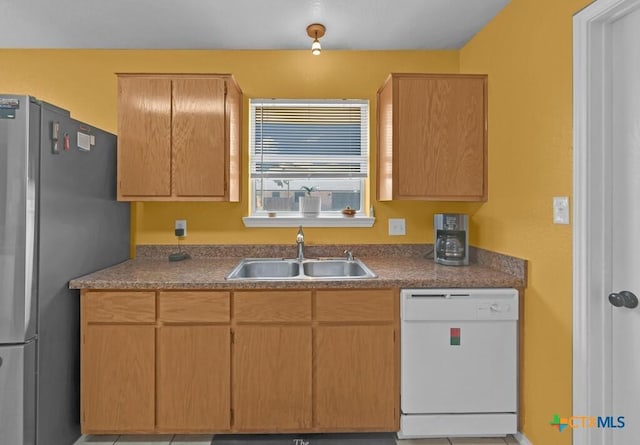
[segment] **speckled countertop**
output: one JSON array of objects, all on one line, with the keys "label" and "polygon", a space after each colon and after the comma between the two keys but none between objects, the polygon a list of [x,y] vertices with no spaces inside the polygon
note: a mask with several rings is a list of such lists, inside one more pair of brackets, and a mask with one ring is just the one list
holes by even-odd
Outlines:
[{"label": "speckled countertop", "polygon": [[431,245],[413,245],[307,246],[306,257],[336,257],[347,247],[377,274],[377,278],[336,280],[327,279],[226,281],[225,277],[243,257],[262,258],[292,257],[296,247],[286,246],[186,246],[185,249],[193,258],[180,262],[169,262],[166,257],[172,250],[171,246],[137,246],[137,258],[72,280],[69,287],[79,289],[218,289],[291,288],[449,288],[526,287],[526,261],[521,259],[472,248],[469,266],[447,266],[435,264],[433,260],[425,258]]}]

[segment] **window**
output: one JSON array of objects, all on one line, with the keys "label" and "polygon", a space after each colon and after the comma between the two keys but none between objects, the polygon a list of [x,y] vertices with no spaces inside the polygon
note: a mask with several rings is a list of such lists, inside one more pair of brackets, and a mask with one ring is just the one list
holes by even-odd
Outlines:
[{"label": "window", "polygon": [[252,201],[252,215],[257,217],[275,214],[279,217],[299,217],[299,200],[311,189],[311,195],[320,197],[322,217],[341,217],[341,210],[348,206],[357,211],[357,216],[365,215],[363,211],[368,173],[369,132],[368,101],[360,100],[309,100],[251,99],[250,104],[250,177]]}]

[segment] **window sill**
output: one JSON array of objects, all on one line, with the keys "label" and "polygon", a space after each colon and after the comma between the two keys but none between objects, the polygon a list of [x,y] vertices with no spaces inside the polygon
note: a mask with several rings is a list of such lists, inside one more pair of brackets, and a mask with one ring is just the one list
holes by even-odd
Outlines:
[{"label": "window sill", "polygon": [[278,217],[258,216],[253,216],[249,217],[243,217],[243,222],[246,227],[296,227],[300,226],[309,227],[372,227],[375,221],[375,217],[357,216],[353,217],[335,216],[302,217],[298,216],[282,216]]}]

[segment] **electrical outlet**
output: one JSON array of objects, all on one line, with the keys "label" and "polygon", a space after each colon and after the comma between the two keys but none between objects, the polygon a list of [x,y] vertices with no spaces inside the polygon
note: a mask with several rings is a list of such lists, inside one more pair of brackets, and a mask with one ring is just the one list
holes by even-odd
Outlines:
[{"label": "electrical outlet", "polygon": [[175,236],[178,237],[186,237],[187,235],[187,220],[175,220]]},{"label": "electrical outlet", "polygon": [[391,218],[388,220],[389,228],[389,235],[406,235],[405,220],[404,218]]},{"label": "electrical outlet", "polygon": [[553,197],[553,224],[569,224],[569,197]]}]

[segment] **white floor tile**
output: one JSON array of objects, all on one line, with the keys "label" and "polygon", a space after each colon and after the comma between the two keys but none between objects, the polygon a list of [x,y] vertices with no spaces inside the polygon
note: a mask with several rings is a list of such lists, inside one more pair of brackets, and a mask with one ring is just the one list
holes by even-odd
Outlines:
[{"label": "white floor tile", "polygon": [[[74,445],[210,445],[213,437],[212,435],[131,435],[126,436],[106,435],[86,435],[79,438]],[[397,440],[397,445],[511,445],[518,445],[518,441],[511,436],[504,438],[456,438],[402,439]]]},{"label": "white floor tile", "polygon": [[83,445],[87,444],[102,445],[113,445],[117,441],[118,437],[117,435],[84,435],[77,440],[74,445]]},{"label": "white floor tile", "polygon": [[397,439],[397,444],[400,445],[449,445],[452,443],[448,439],[444,438],[429,438],[425,439]]},{"label": "white floor tile", "polygon": [[115,445],[170,445],[174,435],[121,435]]},{"label": "white floor tile", "polygon": [[499,437],[501,438],[450,438],[452,445],[503,445],[507,444],[506,439]]},{"label": "white floor tile", "polygon": [[212,441],[213,435],[175,435],[170,445],[210,445]]}]

